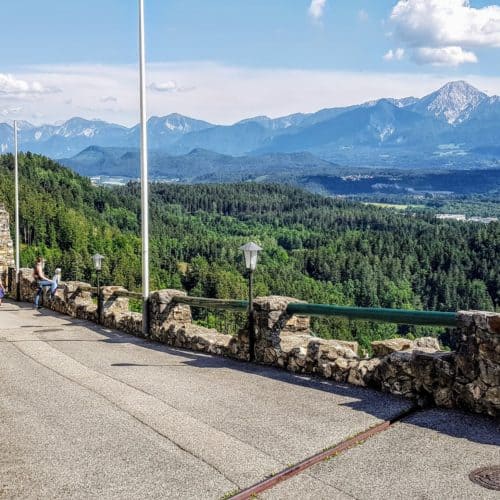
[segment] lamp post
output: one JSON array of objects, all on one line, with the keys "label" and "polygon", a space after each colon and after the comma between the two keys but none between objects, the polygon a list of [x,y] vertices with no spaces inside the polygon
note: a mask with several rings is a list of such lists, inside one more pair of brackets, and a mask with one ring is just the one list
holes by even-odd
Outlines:
[{"label": "lamp post", "polygon": [[149,207],[148,176],[148,160],[147,127],[146,88],[145,38],[144,15],[144,0],[139,0],[139,63],[140,125],[140,140],[141,174],[141,219],[142,253],[142,284],[143,318],[143,332],[144,336],[149,336]]},{"label": "lamp post", "polygon": [[105,257],[97,253],[93,257],[94,267],[96,272],[97,290],[97,313],[98,317],[97,320],[99,324],[101,323],[102,311],[102,301],[100,289],[100,275],[102,268],[102,262]]},{"label": "lamp post", "polygon": [[20,281],[19,277],[20,267],[20,250],[19,207],[19,190],[18,145],[18,128],[17,121],[14,121],[14,158],[15,204],[15,265],[16,271],[15,276],[16,296],[16,300],[20,301]]},{"label": "lamp post", "polygon": [[248,272],[248,310],[249,332],[249,349],[250,361],[255,360],[255,337],[254,320],[253,297],[253,274],[256,269],[259,252],[263,249],[260,246],[252,242],[250,242],[240,247],[240,250],[243,251],[245,260],[245,266]]}]

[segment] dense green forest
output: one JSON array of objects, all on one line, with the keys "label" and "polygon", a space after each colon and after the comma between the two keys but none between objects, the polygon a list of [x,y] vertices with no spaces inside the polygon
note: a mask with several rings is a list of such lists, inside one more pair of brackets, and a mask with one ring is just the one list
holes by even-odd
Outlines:
[{"label": "dense green forest", "polygon": [[[224,298],[246,298],[246,287],[240,245],[250,240],[258,242],[264,249],[255,278],[257,295],[283,294],[318,303],[440,310],[477,309],[495,310],[500,302],[500,223],[486,225],[436,220],[432,214],[401,212],[316,195],[288,186],[247,183],[230,184],[179,185],[155,183],[151,185],[151,228],[152,288],[183,288],[193,295]],[[93,187],[89,180],[43,157],[28,153],[20,156],[22,265],[30,267],[37,252],[46,256],[48,271],[62,266],[64,279],[93,280],[91,255],[97,251],[106,256],[103,278],[105,282],[122,285],[132,290],[140,287],[140,187],[135,183],[115,188]],[[335,337],[359,339],[366,346],[368,340],[398,334],[397,326],[333,320],[315,322],[315,332],[328,337],[335,326]],[[10,154],[0,157],[0,200],[13,213],[13,160]]]}]

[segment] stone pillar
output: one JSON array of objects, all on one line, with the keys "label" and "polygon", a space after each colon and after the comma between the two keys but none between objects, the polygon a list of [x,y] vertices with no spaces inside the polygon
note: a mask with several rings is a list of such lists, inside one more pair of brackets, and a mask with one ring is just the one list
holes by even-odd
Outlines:
[{"label": "stone pillar", "polygon": [[102,299],[102,325],[111,328],[117,328],[117,326],[120,321],[122,315],[129,312],[129,299],[125,297],[118,297],[114,294],[118,291],[127,291],[124,287],[118,286],[105,286],[100,288]]},{"label": "stone pillar", "polygon": [[19,270],[20,290],[20,301],[33,302],[36,291],[34,287],[33,288],[35,280],[33,276],[33,268],[22,268]]},{"label": "stone pillar", "polygon": [[309,334],[309,318],[303,317],[296,317],[286,312],[287,307],[289,303],[302,302],[294,298],[278,296],[257,297],[254,302],[255,326],[255,361],[268,364],[276,364],[280,356],[281,346],[281,335],[300,332],[300,333]]},{"label": "stone pillar", "polygon": [[56,297],[53,303],[53,308],[59,312],[81,319],[97,322],[97,305],[93,302],[90,288],[90,284],[78,281],[69,281],[61,284],[56,292]]},{"label": "stone pillar", "polygon": [[116,329],[138,336],[143,337],[142,328],[143,314],[129,311],[129,297],[116,296],[116,292],[127,292],[126,288],[119,286],[105,286],[100,288],[102,301],[102,310],[100,320],[98,317],[98,311],[96,311],[96,322],[100,323],[104,327]]},{"label": "stone pillar", "polygon": [[6,281],[6,274],[9,267],[15,267],[13,244],[10,233],[9,215],[3,204],[0,204],[0,277],[2,281]]},{"label": "stone pillar", "polygon": [[458,405],[462,406],[477,412],[483,412],[495,416],[500,415],[500,314],[491,312],[471,311],[462,311],[458,313],[459,326],[454,333],[454,341],[456,345],[455,361],[456,367],[456,375],[453,389]]},{"label": "stone pillar", "polygon": [[150,331],[152,339],[164,342],[167,340],[165,336],[172,328],[174,323],[182,325],[190,324],[192,320],[190,306],[183,304],[178,304],[172,301],[173,297],[178,296],[187,296],[185,292],[173,289],[166,289],[153,292],[150,297]]},{"label": "stone pillar", "polygon": [[[10,294],[16,296],[16,269],[13,267],[9,267],[7,275],[7,283],[8,289]],[[5,287],[5,282],[4,285]]]}]

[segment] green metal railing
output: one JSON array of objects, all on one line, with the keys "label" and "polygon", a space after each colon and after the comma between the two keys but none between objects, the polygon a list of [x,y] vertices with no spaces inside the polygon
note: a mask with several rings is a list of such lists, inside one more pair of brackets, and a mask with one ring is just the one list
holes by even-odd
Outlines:
[{"label": "green metal railing", "polygon": [[413,325],[441,326],[452,327],[457,327],[458,317],[455,312],[445,312],[395,309],[379,308],[366,308],[319,304],[295,303],[290,303],[287,308],[288,313],[315,316],[335,316],[342,317],[354,320],[365,320]]},{"label": "green metal railing", "polygon": [[[362,320],[411,325],[417,325],[451,327],[457,327],[458,317],[456,312],[449,312],[376,308],[367,308],[324,304],[288,303],[287,313],[311,316],[332,316],[346,318],[352,320]],[[242,300],[221,299],[187,296],[176,296],[171,299],[176,303],[184,304],[194,307],[242,312],[248,309],[248,301]],[[118,291],[113,295],[131,298],[141,298],[139,293],[124,291]],[[95,293],[96,289],[92,288],[86,288]]]},{"label": "green metal railing", "polygon": [[[290,303],[287,308],[287,313],[311,316],[335,316],[355,320],[364,320],[402,324],[415,325],[457,327],[457,313],[453,312],[390,309],[386,308],[365,308],[322,304]],[[248,310],[248,302],[243,300],[229,300],[182,296],[173,297],[173,302],[186,304],[191,306],[238,311]]]},{"label": "green metal railing", "polygon": [[188,296],[175,296],[171,299],[175,303],[187,304],[193,307],[209,308],[236,311],[240,312],[248,309],[248,301],[241,300],[217,299]]}]

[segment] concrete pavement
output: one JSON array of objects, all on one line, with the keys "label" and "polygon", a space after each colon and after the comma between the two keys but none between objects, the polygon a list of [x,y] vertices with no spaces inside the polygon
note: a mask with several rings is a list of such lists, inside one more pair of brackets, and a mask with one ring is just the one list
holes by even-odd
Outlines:
[{"label": "concrete pavement", "polygon": [[[278,370],[166,347],[44,310],[37,312],[27,305],[5,303],[0,309],[0,498],[218,498],[251,485],[311,455],[315,454],[387,419],[392,419],[411,408],[408,401],[369,390],[290,374]],[[395,477],[426,464],[415,452],[419,442],[429,442],[425,449],[431,458],[434,440],[451,449],[464,443],[464,439],[408,419],[343,455],[315,467],[261,495],[276,498],[387,498],[389,481],[409,498],[439,498],[432,496],[412,496]],[[467,439],[468,446],[452,458],[475,454],[476,460],[464,461],[456,476],[461,478],[465,469],[494,459],[498,451],[498,425],[492,427],[491,420],[474,418],[468,427],[484,421],[485,439]],[[435,478],[447,471],[450,479],[442,484],[452,487],[454,462],[430,461]],[[416,462],[398,460],[399,467],[391,467],[390,456],[415,457]],[[480,495],[487,491],[468,482],[467,487]],[[423,474],[415,473],[415,492],[422,492],[416,481]]]},{"label": "concrete pavement", "polygon": [[336,498],[331,496],[324,496],[320,485],[325,484],[330,488],[342,491],[346,498],[371,499],[469,499],[473,500],[500,499],[500,492],[483,488],[471,482],[468,477],[470,472],[481,467],[500,464],[500,423],[490,418],[453,411],[433,409],[417,412],[392,426],[386,431],[371,438],[360,445],[337,457],[314,466],[307,471],[307,479],[299,476],[272,489],[261,496],[266,499],[301,499]]}]

